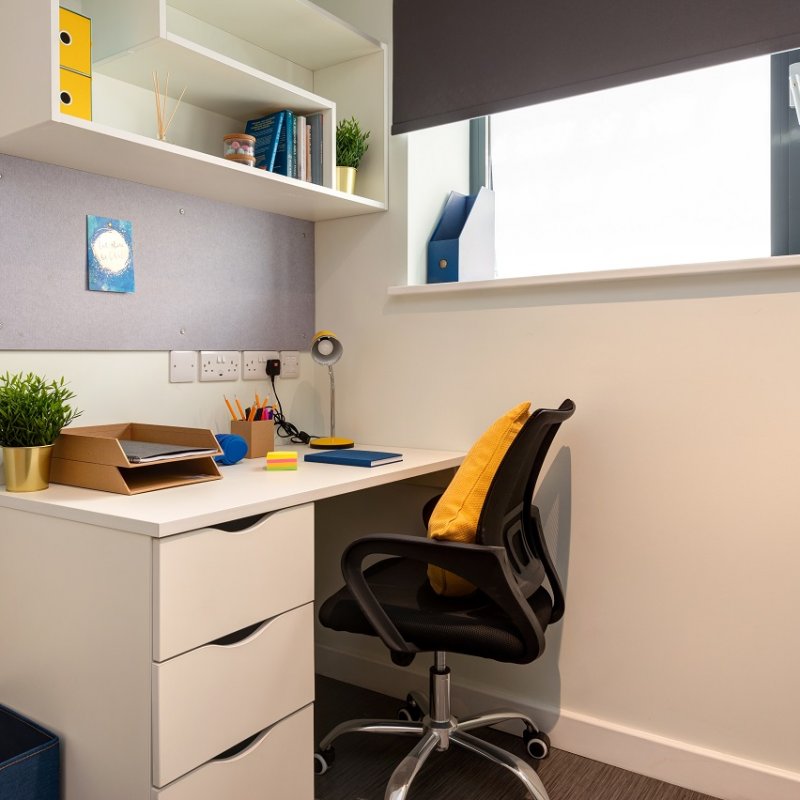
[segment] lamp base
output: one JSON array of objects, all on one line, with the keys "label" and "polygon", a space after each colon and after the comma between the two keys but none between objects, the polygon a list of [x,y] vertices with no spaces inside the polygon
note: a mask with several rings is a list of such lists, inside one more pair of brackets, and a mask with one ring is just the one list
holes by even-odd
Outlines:
[{"label": "lamp base", "polygon": [[325,449],[329,450],[354,448],[354,441],[348,439],[337,437],[322,437],[320,438],[314,439],[309,442],[309,447],[313,449]]}]

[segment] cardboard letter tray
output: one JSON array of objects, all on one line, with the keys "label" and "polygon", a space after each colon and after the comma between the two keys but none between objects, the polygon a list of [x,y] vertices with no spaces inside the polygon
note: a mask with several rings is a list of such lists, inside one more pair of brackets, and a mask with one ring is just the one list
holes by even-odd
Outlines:
[{"label": "cardboard letter tray", "polygon": [[214,455],[182,455],[153,462],[134,464],[128,461],[119,440],[128,440],[153,442],[212,450],[218,455],[221,451],[211,430],[135,423],[114,424],[69,428],[63,430],[56,442],[53,454],[50,480],[53,482],[130,495],[160,489],[219,479],[221,475],[214,461]]}]

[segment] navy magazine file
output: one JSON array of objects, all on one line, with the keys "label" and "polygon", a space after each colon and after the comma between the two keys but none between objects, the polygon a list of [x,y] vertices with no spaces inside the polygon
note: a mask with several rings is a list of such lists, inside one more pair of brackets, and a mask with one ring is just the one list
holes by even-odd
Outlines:
[{"label": "navy magazine file", "polygon": [[460,281],[485,280],[494,278],[495,262],[494,233],[494,192],[482,186],[476,195],[465,195],[455,192],[451,192],[429,241],[427,257],[427,283],[436,283]]}]

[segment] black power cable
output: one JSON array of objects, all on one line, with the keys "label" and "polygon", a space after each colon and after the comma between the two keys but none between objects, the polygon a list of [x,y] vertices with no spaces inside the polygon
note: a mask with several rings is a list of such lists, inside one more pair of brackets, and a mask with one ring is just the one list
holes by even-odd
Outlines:
[{"label": "black power cable", "polygon": [[277,409],[272,412],[276,427],[276,432],[279,438],[286,439],[295,444],[308,444],[312,438],[319,438],[318,435],[309,434],[298,429],[295,425],[288,421],[283,413],[281,402],[278,396],[276,388],[274,375],[269,375],[273,391],[277,404]]}]

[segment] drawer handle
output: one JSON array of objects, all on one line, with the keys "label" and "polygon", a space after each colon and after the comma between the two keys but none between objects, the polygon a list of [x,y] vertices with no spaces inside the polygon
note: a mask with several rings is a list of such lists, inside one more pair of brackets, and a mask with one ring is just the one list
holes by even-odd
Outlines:
[{"label": "drawer handle", "polygon": [[218,638],[208,643],[208,646],[232,646],[240,644],[248,640],[257,638],[269,625],[274,617],[264,621],[260,621]]},{"label": "drawer handle", "polygon": [[212,529],[225,531],[226,532],[237,533],[253,527],[259,524],[271,515],[267,513],[268,514],[254,515],[209,526]]},{"label": "drawer handle", "polygon": [[270,733],[269,729],[266,729],[250,736],[211,759],[211,761],[218,761],[231,760],[236,757],[256,749]]}]

